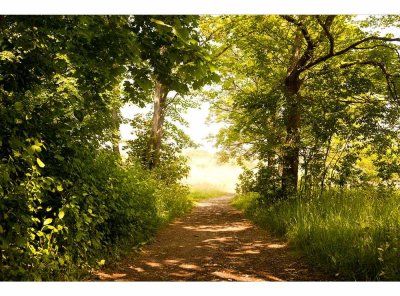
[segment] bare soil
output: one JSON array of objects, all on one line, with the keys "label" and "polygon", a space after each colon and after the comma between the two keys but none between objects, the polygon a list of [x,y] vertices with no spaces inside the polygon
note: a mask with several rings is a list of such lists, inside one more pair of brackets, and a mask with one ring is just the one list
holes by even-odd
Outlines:
[{"label": "bare soil", "polygon": [[145,247],[139,252],[118,263],[113,267],[96,273],[97,280],[108,281],[321,281],[332,280],[332,278],[307,266],[298,256],[294,256],[286,243],[273,237],[265,230],[259,228],[246,219],[241,212],[237,211],[228,204],[233,196],[222,196],[217,198],[209,199],[198,203],[191,213],[175,221],[160,231],[155,241]]}]

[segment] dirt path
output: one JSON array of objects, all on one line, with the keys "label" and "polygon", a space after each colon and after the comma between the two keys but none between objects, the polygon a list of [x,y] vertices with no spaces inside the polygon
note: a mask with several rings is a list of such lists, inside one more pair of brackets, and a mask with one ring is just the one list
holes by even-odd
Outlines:
[{"label": "dirt path", "polygon": [[161,231],[155,242],[144,247],[141,252],[117,264],[115,268],[97,273],[98,280],[115,281],[227,281],[312,281],[329,280],[328,277],[312,270],[291,255],[285,243],[272,238],[267,232],[256,227],[239,212],[229,205],[231,196],[224,196],[203,201],[198,203],[191,213],[176,221]]}]

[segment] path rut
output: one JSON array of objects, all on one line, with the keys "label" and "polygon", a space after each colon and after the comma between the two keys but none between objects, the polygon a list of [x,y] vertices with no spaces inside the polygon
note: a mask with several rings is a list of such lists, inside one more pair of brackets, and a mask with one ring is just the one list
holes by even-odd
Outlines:
[{"label": "path rut", "polygon": [[242,213],[231,207],[229,203],[233,196],[222,196],[220,197],[201,201],[189,214],[175,221],[160,231],[155,241],[145,247],[138,253],[118,263],[112,268],[97,273],[98,280],[113,281],[320,281],[331,280],[328,276],[312,269],[291,254],[286,243],[274,238],[265,231],[256,226],[244,217]]}]

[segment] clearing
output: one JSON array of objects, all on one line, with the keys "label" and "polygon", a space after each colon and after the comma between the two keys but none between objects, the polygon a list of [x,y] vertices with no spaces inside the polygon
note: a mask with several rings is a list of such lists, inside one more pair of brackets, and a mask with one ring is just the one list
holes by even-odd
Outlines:
[{"label": "clearing", "polygon": [[332,278],[322,273],[312,269],[289,251],[287,244],[273,237],[265,230],[259,228],[244,217],[242,213],[230,206],[231,196],[227,195],[198,202],[196,207],[187,215],[175,221],[160,231],[155,241],[145,247],[139,252],[107,269],[97,273],[97,280],[114,281],[321,281],[332,280]]}]

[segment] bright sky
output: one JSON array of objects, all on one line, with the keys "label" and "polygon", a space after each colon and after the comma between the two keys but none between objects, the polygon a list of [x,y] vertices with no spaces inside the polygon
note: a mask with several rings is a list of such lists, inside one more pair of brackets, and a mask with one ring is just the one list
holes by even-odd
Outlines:
[{"label": "bright sky", "polygon": [[[227,192],[235,192],[235,188],[238,177],[242,171],[240,167],[232,163],[219,163],[216,154],[216,149],[212,140],[206,139],[211,135],[217,134],[219,129],[223,124],[207,122],[210,104],[203,102],[199,108],[190,108],[183,116],[190,125],[182,128],[200,147],[196,149],[191,149],[183,153],[188,156],[189,160],[188,164],[191,169],[188,177],[183,181],[192,186],[202,188],[215,188]],[[151,110],[152,105],[150,103],[146,108],[142,109],[132,105],[126,105],[121,109],[123,117],[127,119],[133,119],[136,114],[142,113],[146,113]],[[122,124],[120,128],[121,136],[121,140],[128,140],[133,138],[132,131],[132,127],[128,124]]]},{"label": "bright sky", "polygon": [[[215,144],[211,141],[206,139],[209,135],[215,135],[223,124],[215,123],[207,123],[207,117],[209,113],[209,103],[202,103],[200,108],[192,108],[188,110],[183,116],[189,123],[189,127],[181,127],[196,143],[200,145],[199,149],[205,150],[214,154],[216,150],[213,146]],[[150,105],[143,109],[141,109],[135,106],[126,104],[121,110],[123,117],[129,119],[133,119],[136,114],[142,113],[146,113],[150,110],[152,106]],[[121,136],[121,140],[128,140],[133,138],[132,131],[132,127],[128,124],[122,124],[120,128]]]}]

